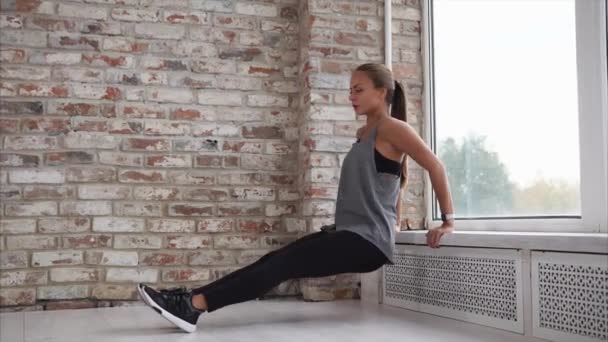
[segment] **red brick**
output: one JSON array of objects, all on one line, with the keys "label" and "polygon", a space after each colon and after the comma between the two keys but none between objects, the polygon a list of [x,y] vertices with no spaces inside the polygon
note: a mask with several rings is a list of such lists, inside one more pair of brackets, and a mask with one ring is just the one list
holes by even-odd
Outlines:
[{"label": "red brick", "polygon": [[75,118],[74,122],[73,131],[98,132],[102,132],[107,131],[107,121],[103,120],[84,119],[80,118]]},{"label": "red brick", "polygon": [[146,151],[170,151],[170,142],[166,139],[153,139],[133,138],[129,138],[124,141],[124,145],[125,150]]},{"label": "red brick", "polygon": [[72,182],[111,182],[116,180],[115,171],[113,168],[103,167],[90,168],[80,167],[69,167],[66,171],[66,175],[67,181]]},{"label": "red brick", "polygon": [[26,58],[26,54],[24,49],[19,48],[7,47],[0,47],[0,63],[21,63],[25,62]]},{"label": "red brick", "polygon": [[140,264],[150,266],[169,266],[180,265],[185,264],[185,260],[184,255],[180,254],[164,252],[142,252],[140,258]]},{"label": "red brick", "polygon": [[254,204],[247,203],[243,204],[231,203],[233,204],[218,204],[218,216],[260,216],[264,215],[263,205],[254,203]]},{"label": "red brick", "polygon": [[19,119],[0,119],[0,133],[17,133],[19,130]]},{"label": "red brick", "polygon": [[94,159],[94,154],[89,152],[83,151],[66,151],[64,152],[53,152],[45,153],[44,157],[46,165],[50,165],[57,166],[55,165],[76,164],[89,164],[93,163]]},{"label": "red brick", "polygon": [[80,50],[89,50],[99,51],[101,43],[101,38],[74,34],[54,33],[49,34],[49,46],[52,48],[66,48]]},{"label": "red brick", "polygon": [[80,30],[82,33],[86,33],[104,35],[121,35],[121,24],[117,22],[97,21],[86,21],[82,23]]},{"label": "red brick", "polygon": [[260,139],[283,139],[284,134],[281,128],[276,126],[264,126],[257,125],[253,126],[242,126],[242,133],[243,137],[247,138]]},{"label": "red brick", "polygon": [[108,123],[108,132],[114,134],[140,134],[143,130],[143,123],[141,122],[130,121],[120,120],[113,120]]},{"label": "red brick", "polygon": [[281,231],[281,220],[277,219],[271,219],[266,218],[262,219],[245,219],[239,220],[238,227],[238,231],[246,232],[251,233],[279,232]]},{"label": "red brick", "polygon": [[41,115],[44,110],[44,106],[42,102],[38,101],[0,101],[0,114],[12,114],[22,115],[26,114],[31,115]]},{"label": "red brick", "polygon": [[83,63],[86,64],[97,67],[107,67],[126,68],[130,68],[135,64],[135,60],[132,56],[122,55],[113,55],[94,53],[84,53],[82,57]]},{"label": "red brick", "polygon": [[58,301],[50,301],[44,304],[44,310],[73,310],[80,309],[97,308],[97,302],[92,300],[84,300],[80,300]]},{"label": "red brick", "polygon": [[119,182],[134,183],[151,183],[166,182],[166,173],[164,172],[149,170],[126,170],[120,172],[118,176]]},{"label": "red brick", "polygon": [[27,167],[40,166],[40,160],[39,156],[30,154],[12,153],[0,153],[0,166],[14,166]]},{"label": "red brick", "polygon": [[97,116],[100,112],[100,108],[98,104],[93,103],[89,103],[66,101],[54,101],[49,103],[48,114],[55,114],[73,116]]},{"label": "red brick", "polygon": [[171,216],[212,216],[214,213],[214,206],[209,204],[200,204],[196,203],[186,204],[177,203],[175,204],[170,204],[168,208],[169,214]]},{"label": "red brick", "polygon": [[221,168],[222,164],[222,156],[218,155],[197,155],[196,158],[194,167],[218,168]]},{"label": "red brick", "polygon": [[228,199],[228,191],[225,189],[201,188],[191,188],[183,190],[183,198],[187,200],[207,201],[216,202],[224,201]]},{"label": "red brick", "polygon": [[24,199],[33,200],[42,200],[49,199],[47,200],[58,199],[71,199],[75,197],[75,188],[72,186],[40,186],[42,185],[32,186],[28,185],[23,188],[23,193]]},{"label": "red brick", "polygon": [[23,132],[34,133],[47,133],[55,135],[55,134],[66,133],[71,130],[71,125],[69,119],[57,118],[38,118],[34,119],[23,119],[21,123],[21,129]]},{"label": "red brick", "polygon": [[130,118],[164,118],[166,115],[166,110],[161,107],[160,109],[158,105],[138,104],[129,104],[122,107],[120,112],[123,117]]},{"label": "red brick", "polygon": [[8,306],[27,305],[31,305],[35,304],[36,300],[36,289],[32,288],[16,288],[12,289],[8,288],[2,288],[0,291],[0,306]]},{"label": "red brick", "polygon": [[41,84],[27,83],[23,83],[19,85],[18,92],[20,96],[25,96],[48,97],[69,97],[69,90],[67,86],[62,85],[58,84],[54,85]]}]

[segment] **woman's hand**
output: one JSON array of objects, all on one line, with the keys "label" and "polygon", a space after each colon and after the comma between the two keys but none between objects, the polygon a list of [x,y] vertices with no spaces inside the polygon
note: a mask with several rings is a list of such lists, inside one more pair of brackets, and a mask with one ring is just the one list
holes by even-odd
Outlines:
[{"label": "woman's hand", "polygon": [[444,222],[441,226],[428,230],[427,235],[426,233],[427,241],[429,247],[434,248],[439,248],[439,242],[442,236],[449,233],[453,232],[454,228],[453,220],[452,221]]}]

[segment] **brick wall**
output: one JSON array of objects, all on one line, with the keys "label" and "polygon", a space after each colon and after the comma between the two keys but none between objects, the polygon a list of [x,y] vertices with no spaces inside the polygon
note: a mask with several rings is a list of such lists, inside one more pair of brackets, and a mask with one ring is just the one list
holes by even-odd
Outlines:
[{"label": "brick wall", "polygon": [[[0,134],[0,199],[0,305],[6,310],[68,308],[113,305],[137,298],[133,284],[142,281],[164,286],[205,284],[256,260],[262,255],[332,222],[340,165],[361,122],[348,105],[348,85],[351,68],[366,61],[383,62],[383,3],[374,1],[282,0],[249,1],[155,0],[100,0],[68,1],[2,0],[0,19]],[[409,86],[409,122],[421,130],[420,8],[417,0],[393,1],[394,71]],[[344,275],[336,277],[288,281],[273,289],[268,295],[303,295],[307,300],[358,297],[358,275]],[[423,217],[421,171],[410,161],[410,186],[403,206],[411,225],[420,228]]]}]

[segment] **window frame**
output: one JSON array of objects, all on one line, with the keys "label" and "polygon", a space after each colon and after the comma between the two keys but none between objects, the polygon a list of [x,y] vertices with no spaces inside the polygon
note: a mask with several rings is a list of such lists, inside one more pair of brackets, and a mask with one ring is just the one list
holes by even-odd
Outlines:
[{"label": "window frame", "polygon": [[[575,0],[578,89],[579,126],[581,215],[552,217],[548,216],[489,218],[459,218],[456,212],[455,230],[478,231],[549,232],[564,232],[589,233],[608,232],[608,101],[607,42],[608,0]],[[422,0],[421,51],[423,60],[424,82],[424,139],[436,154],[434,83],[433,28],[433,0]],[[434,215],[437,204],[428,173],[425,171],[425,180],[426,228],[432,228],[441,224],[440,218]]]}]

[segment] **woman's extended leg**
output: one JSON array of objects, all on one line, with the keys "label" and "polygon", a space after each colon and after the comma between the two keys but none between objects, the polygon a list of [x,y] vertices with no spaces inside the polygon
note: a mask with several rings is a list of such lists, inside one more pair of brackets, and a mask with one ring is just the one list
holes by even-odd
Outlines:
[{"label": "woman's extended leg", "polygon": [[289,279],[311,277],[321,277],[343,273],[359,273],[370,272],[380,267],[386,262],[386,258],[380,250],[359,235],[346,231],[319,232],[295,241],[291,244],[266,255],[255,263],[213,283],[193,290],[193,294],[203,294],[209,313],[225,306],[257,298],[265,293],[278,284]]},{"label": "woman's extended leg", "polygon": [[223,277],[215,281],[200,287],[192,290],[193,296],[216,288],[226,282],[234,279],[263,263],[266,259],[278,253],[282,253],[287,249],[293,248],[298,245],[310,240],[315,239],[322,237],[326,233],[322,231],[314,233],[302,237],[280,248],[270,252],[264,255],[256,261],[244,267],[234,271]]}]

